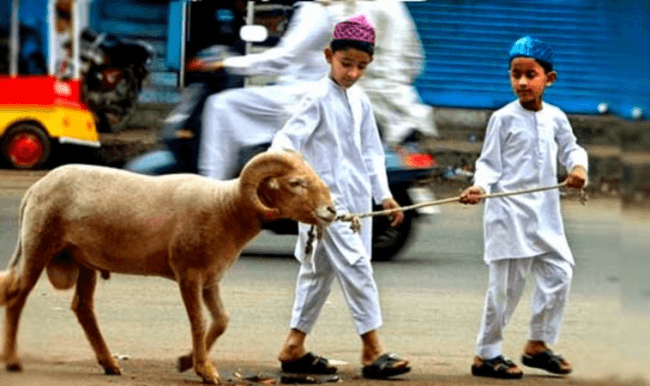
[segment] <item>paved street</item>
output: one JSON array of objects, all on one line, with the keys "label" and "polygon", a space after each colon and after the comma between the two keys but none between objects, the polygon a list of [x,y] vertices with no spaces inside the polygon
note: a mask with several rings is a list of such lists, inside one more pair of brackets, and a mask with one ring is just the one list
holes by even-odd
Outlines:
[{"label": "paved street", "polygon": [[[385,324],[381,332],[389,349],[411,359],[414,368],[399,384],[462,385],[495,384],[499,382],[471,377],[468,373],[488,272],[482,262],[481,207],[467,207],[451,204],[441,208],[441,213],[430,222],[421,222],[415,243],[394,262],[375,264],[375,273],[381,293]],[[582,382],[643,379],[650,380],[650,306],[649,263],[643,252],[647,251],[648,213],[627,213],[623,220],[617,200],[599,199],[582,206],[573,200],[565,202],[566,228],[577,262],[571,297],[562,334],[556,349],[574,363],[575,371],[566,381],[529,368],[520,384],[578,384]],[[112,351],[131,358],[123,362],[125,377],[103,377],[80,327],[69,309],[72,293],[55,291],[43,277],[31,295],[23,315],[19,343],[25,366],[23,374],[0,373],[0,385],[42,384],[64,385],[164,385],[194,383],[199,379],[191,372],[180,374],[174,372],[175,358],[190,347],[189,326],[176,284],[163,279],[113,275],[109,281],[101,281],[97,291],[96,307],[100,325]],[[285,335],[293,297],[293,288],[298,265],[291,256],[294,237],[264,234],[246,249],[245,254],[228,273],[222,284],[223,299],[232,318],[229,328],[210,354],[225,378],[236,378],[236,374],[274,373],[278,367],[275,357]],[[340,363],[342,379],[359,385],[359,342],[340,291],[336,287],[308,343],[310,348]],[[33,177],[18,173],[0,181],[0,267],[5,267],[13,252],[17,233],[17,210],[21,196]],[[526,338],[531,282],[505,334],[505,354],[518,361]]]}]

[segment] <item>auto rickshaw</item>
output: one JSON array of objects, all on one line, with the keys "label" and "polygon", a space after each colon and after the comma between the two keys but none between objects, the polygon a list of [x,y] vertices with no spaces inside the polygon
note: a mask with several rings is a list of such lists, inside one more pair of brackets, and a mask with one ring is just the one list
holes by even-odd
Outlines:
[{"label": "auto rickshaw", "polygon": [[55,75],[56,59],[55,0],[22,0],[23,4],[29,3],[28,12],[40,11],[44,14],[46,22],[47,50],[47,74],[18,74],[18,59],[21,48],[19,30],[20,19],[24,17],[38,17],[43,15],[26,15],[20,8],[20,0],[13,0],[11,11],[9,69],[9,74],[0,74],[0,150],[4,159],[15,169],[35,169],[43,166],[61,150],[60,145],[70,144],[92,147],[100,147],[99,137],[92,114],[82,100],[82,82],[79,75],[79,54],[78,31],[79,9],[77,1],[72,1],[71,8],[73,14],[71,31],[74,72],[71,79],[61,79]]}]

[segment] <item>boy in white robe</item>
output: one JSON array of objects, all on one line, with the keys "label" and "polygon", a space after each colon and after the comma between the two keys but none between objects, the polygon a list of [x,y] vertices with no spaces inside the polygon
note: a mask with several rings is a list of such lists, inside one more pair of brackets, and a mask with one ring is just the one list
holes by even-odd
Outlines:
[{"label": "boy in white robe", "polygon": [[[274,138],[270,150],[292,149],[301,152],[328,185],[338,214],[367,212],[372,210],[372,199],[387,209],[399,209],[399,205],[392,197],[387,180],[383,147],[381,143],[369,99],[355,83],[359,80],[372,60],[374,45],[374,30],[364,15],[336,24],[330,46],[324,50],[326,58],[331,67],[330,74],[316,83],[303,100],[300,108],[287,122]],[[338,370],[325,359],[306,351],[305,342],[330,292],[332,283],[335,278],[339,281],[349,307],[355,327],[362,340],[362,353],[361,358],[363,375],[368,378],[386,378],[411,371],[408,362],[385,350],[378,334],[382,321],[377,287],[373,275],[371,257],[372,220],[366,217],[362,222],[360,234],[353,232],[348,223],[336,222],[326,228],[323,239],[317,242],[312,255],[306,255],[305,248],[308,238],[308,227],[301,223],[295,254],[301,263],[289,333],[278,357],[285,372],[332,374]],[[404,219],[400,209],[392,218],[393,227]]]},{"label": "boy in white robe", "polygon": [[[514,362],[502,356],[502,331],[515,309],[523,290],[526,275],[531,269],[537,282],[532,299],[529,339],[523,350],[522,364],[558,374],[569,374],[572,370],[571,364],[547,347],[557,341],[573,274],[574,260],[565,235],[560,208],[559,190],[548,191],[490,199],[485,203],[484,222],[484,258],[489,269],[489,283],[476,344],[475,355],[471,369],[473,375],[500,378],[521,378],[523,373]],[[558,108],[542,101],[543,92],[556,80],[556,73],[553,69],[554,52],[545,42],[527,36],[516,41],[510,52],[510,79],[512,88],[518,99],[498,110],[490,118],[481,155],[476,163],[474,185],[462,192],[461,203],[477,204],[483,194],[517,190],[557,184],[557,160],[568,169],[567,186],[581,189],[587,178],[588,157],[585,150],[576,144],[576,139],[566,115]]]}]

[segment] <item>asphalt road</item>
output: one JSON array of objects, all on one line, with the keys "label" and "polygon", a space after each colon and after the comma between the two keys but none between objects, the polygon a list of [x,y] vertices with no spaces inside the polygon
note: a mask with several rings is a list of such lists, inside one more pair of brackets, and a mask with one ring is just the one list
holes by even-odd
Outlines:
[{"label": "asphalt road", "polygon": [[[610,385],[615,380],[644,383],[650,379],[650,285],[648,279],[650,264],[647,258],[648,213],[628,213],[622,216],[617,200],[600,199],[583,206],[573,201],[565,201],[565,225],[577,262],[564,328],[555,349],[574,363],[575,371],[568,379],[547,376],[542,372],[528,368],[522,384],[578,384],[595,381]],[[449,204],[429,222],[420,222],[415,242],[395,261],[373,265],[380,290],[385,323],[380,333],[389,349],[411,359],[414,371],[400,379],[399,384],[456,385],[496,384],[500,382],[475,378],[468,374],[488,273],[482,261],[481,206],[471,207]],[[163,279],[113,275],[109,281],[100,281],[95,302],[99,321],[112,352],[123,356],[124,377],[103,377],[81,329],[69,308],[72,292],[55,291],[44,276],[32,293],[23,314],[19,343],[26,370],[22,374],[0,373],[0,385],[46,384],[69,385],[107,384],[142,385],[194,384],[199,379],[192,373],[174,373],[175,358],[190,348],[189,324],[175,283]],[[228,329],[210,353],[225,379],[239,379],[237,374],[274,374],[278,367],[275,357],[286,333],[298,264],[291,256],[295,237],[263,234],[253,242],[223,280],[222,295],[232,318]],[[336,287],[308,341],[310,348],[340,363],[342,378],[352,384],[364,384],[359,378],[359,344],[341,293]],[[20,179],[21,173],[0,181],[0,267],[6,267],[16,243],[18,204],[30,178]],[[518,361],[526,336],[532,279],[505,333],[504,353]]]}]

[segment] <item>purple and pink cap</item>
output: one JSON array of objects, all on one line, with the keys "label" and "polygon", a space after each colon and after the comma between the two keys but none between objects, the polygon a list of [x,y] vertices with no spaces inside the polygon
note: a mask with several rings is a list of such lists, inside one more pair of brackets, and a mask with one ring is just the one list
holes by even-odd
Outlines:
[{"label": "purple and pink cap", "polygon": [[333,34],[333,40],[352,40],[364,42],[374,45],[375,39],[375,29],[369,20],[362,14],[336,24]]}]

